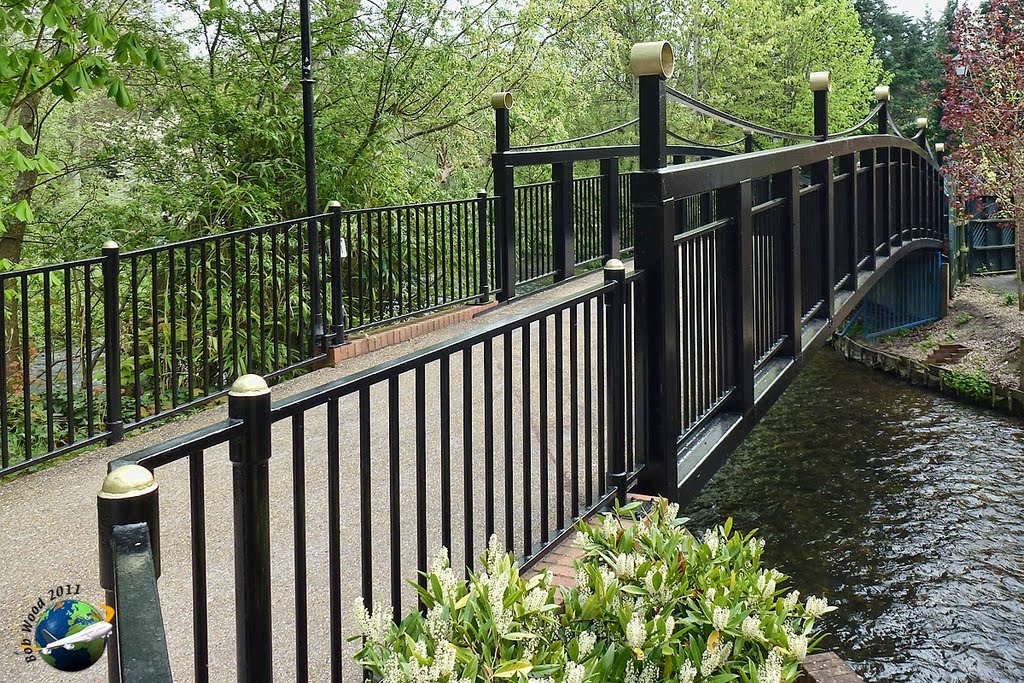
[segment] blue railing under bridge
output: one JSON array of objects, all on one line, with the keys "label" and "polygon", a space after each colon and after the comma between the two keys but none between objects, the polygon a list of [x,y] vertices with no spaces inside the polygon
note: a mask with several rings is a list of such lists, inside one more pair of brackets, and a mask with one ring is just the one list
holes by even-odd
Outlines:
[{"label": "blue railing under bridge", "polygon": [[[807,144],[672,165],[665,107],[669,96],[689,107],[692,101],[666,87],[672,68],[668,43],[643,45],[632,72],[639,77],[638,170],[629,175],[630,225],[636,228],[633,271],[616,258],[605,263],[605,280],[566,293],[530,311],[511,313],[466,334],[274,402],[263,379],[246,375],[232,386],[227,419],[114,461],[99,500],[101,579],[120,624],[137,623],[134,633],[112,636],[111,680],[168,681],[172,664],[198,682],[223,679],[234,668],[241,683],[266,683],[278,679],[357,681],[362,673],[346,654],[344,636],[353,630],[342,606],[356,596],[366,605],[390,605],[397,617],[417,599],[404,577],[424,576],[430,551],[444,545],[467,568],[492,532],[527,565],[571,534],[574,522],[631,491],[690,500],[845,319],[905,261],[935,261],[946,236],[948,206],[938,165],[922,130],[911,140],[899,135],[887,113],[888,89],[876,93],[879,103],[857,128],[833,137],[827,128],[827,74],[814,77],[814,135],[784,134],[702,107],[702,115]],[[191,604],[191,629],[162,650],[163,627],[150,595],[138,595],[163,570],[162,584]],[[116,540],[137,532],[141,523],[149,530],[152,561],[135,564]],[[160,517],[156,491],[162,477],[165,500],[175,498],[190,514]],[[512,282],[516,234],[496,236],[506,257],[502,271]],[[509,190],[515,153],[502,139],[503,183]],[[499,137],[507,133],[508,97],[495,99]],[[619,148],[568,150],[591,161]],[[565,238],[558,254],[568,264],[575,245]],[[558,203],[568,227],[574,206]],[[141,565],[146,582],[126,570]],[[848,135],[868,125],[869,135]]]},{"label": "blue railing under bridge", "polygon": [[942,313],[942,254],[932,251],[923,251],[909,255],[902,260],[866,294],[860,306],[845,328],[844,333],[853,330],[859,325],[863,336],[869,340],[905,329],[920,326],[939,319]]}]

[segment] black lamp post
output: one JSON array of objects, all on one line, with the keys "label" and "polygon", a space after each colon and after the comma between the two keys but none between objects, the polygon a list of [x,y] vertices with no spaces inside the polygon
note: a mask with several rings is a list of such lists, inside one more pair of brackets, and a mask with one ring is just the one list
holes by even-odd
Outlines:
[{"label": "black lamp post", "polygon": [[[318,205],[316,179],[312,69],[311,40],[310,0],[300,0],[300,29],[301,37],[303,125],[306,207],[308,217],[318,214]],[[321,303],[319,221],[310,219],[308,225],[309,270],[311,332],[314,345],[323,338],[324,324]]]}]

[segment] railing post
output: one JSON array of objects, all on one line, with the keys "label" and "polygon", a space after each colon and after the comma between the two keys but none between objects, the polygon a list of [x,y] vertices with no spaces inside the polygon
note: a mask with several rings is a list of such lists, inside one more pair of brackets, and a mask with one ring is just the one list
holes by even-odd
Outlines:
[{"label": "railing post", "polygon": [[625,331],[625,267],[619,259],[612,258],[606,262],[604,268],[605,281],[614,283],[614,288],[605,295],[607,330],[607,353],[606,357],[608,416],[608,486],[616,488],[616,500],[623,505],[626,500],[626,484],[628,476],[626,469],[626,409],[625,405],[626,391],[625,358],[626,354]]},{"label": "railing post", "polygon": [[829,71],[811,72],[809,79],[810,88],[813,92],[814,110],[814,136],[822,141],[827,140],[828,134],[829,92],[831,88],[831,76]]},{"label": "railing post", "polygon": [[678,499],[677,445],[681,421],[679,360],[679,307],[675,239],[676,225],[674,205],[662,196],[660,177],[657,170],[665,166],[665,80],[673,71],[672,49],[667,42],[635,44],[630,59],[632,73],[639,78],[640,172],[631,175],[631,196],[634,210],[636,237],[636,268],[644,272],[645,296],[637,311],[637,338],[645,340],[646,354],[643,365],[637,365],[638,383],[646,391],[636,429],[639,440],[638,450],[645,454],[646,462],[640,478],[639,489],[642,493],[663,495],[672,500]]},{"label": "railing post", "polygon": [[97,495],[99,570],[100,585],[105,591],[106,603],[115,608],[114,629],[108,640],[107,649],[108,680],[112,683],[118,683],[121,679],[121,661],[117,628],[118,597],[115,592],[115,565],[112,543],[113,526],[141,523],[145,523],[148,528],[156,577],[160,576],[160,526],[158,485],[150,470],[134,464],[117,467],[107,474]]},{"label": "railing post", "polygon": [[255,375],[243,375],[234,382],[229,393],[228,408],[229,417],[243,421],[244,427],[241,435],[231,440],[229,452],[233,484],[237,677],[238,683],[271,683],[273,679],[269,499],[269,460],[271,456],[270,423],[270,391],[262,377]]},{"label": "railing post", "polygon": [[750,153],[754,152],[754,139],[752,131],[746,130],[744,132],[744,153]]},{"label": "railing post", "polygon": [[497,301],[505,301],[514,297],[517,277],[515,258],[515,226],[514,222],[515,206],[514,168],[506,164],[505,153],[510,149],[510,127],[509,110],[512,105],[512,95],[508,92],[501,92],[491,95],[491,105],[495,112],[496,137],[495,152],[492,156],[495,194],[498,199],[498,213],[496,217],[497,239],[494,249],[496,269],[500,285],[497,295]]},{"label": "railing post", "polygon": [[887,146],[878,150],[881,157],[879,164],[883,172],[880,182],[880,193],[876,208],[882,214],[882,219],[879,223],[879,228],[881,232],[881,238],[876,244],[881,246],[882,251],[881,255],[886,257],[891,255],[893,232],[895,228],[893,220],[893,187],[892,148]]},{"label": "railing post", "polygon": [[898,216],[897,225],[895,226],[896,234],[895,246],[900,247],[903,243],[903,235],[907,220],[906,188],[909,184],[906,179],[906,164],[905,159],[907,155],[905,148],[895,148],[898,156],[897,169],[897,196]]},{"label": "railing post", "polygon": [[748,179],[728,190],[729,196],[725,201],[726,206],[734,207],[734,224],[736,229],[732,231],[735,241],[730,247],[730,273],[734,288],[731,301],[727,295],[727,306],[731,308],[732,322],[736,342],[733,346],[735,357],[729,360],[735,369],[736,390],[729,401],[730,409],[743,415],[753,412],[755,396],[754,303],[753,260],[752,181]]},{"label": "railing post", "polygon": [[102,251],[104,259],[102,269],[103,287],[105,380],[106,416],[107,444],[111,445],[121,441],[124,436],[124,427],[121,400],[121,355],[119,296],[119,246],[117,242],[110,240],[103,244]]},{"label": "railing post", "polygon": [[878,135],[889,135],[889,129],[888,118],[889,120],[888,108],[890,97],[890,91],[889,86],[879,85],[874,90],[874,94],[876,98],[881,104],[878,114]]},{"label": "railing post", "polygon": [[880,220],[878,187],[877,183],[878,175],[876,171],[877,157],[877,149],[870,149],[863,152],[862,164],[866,166],[864,188],[867,194],[866,200],[867,210],[865,218],[868,224],[867,235],[870,243],[865,245],[868,258],[866,269],[873,271],[877,269],[877,248],[879,241],[879,230]]},{"label": "railing post", "polygon": [[330,265],[331,279],[331,317],[333,325],[332,346],[340,346],[346,343],[346,325],[342,281],[342,260],[347,257],[347,246],[341,235],[341,222],[342,214],[340,202],[335,200],[328,204],[330,219],[330,237],[331,261]]},{"label": "railing post", "polygon": [[840,173],[849,173],[848,182],[848,190],[846,197],[847,225],[850,232],[849,241],[849,251],[845,266],[849,271],[846,289],[856,292],[857,286],[857,274],[860,260],[859,253],[859,202],[860,180],[858,169],[858,154],[854,153],[840,158]]},{"label": "railing post", "polygon": [[554,265],[556,272],[553,280],[557,281],[572,277],[575,273],[575,250],[573,204],[573,162],[559,162],[551,165],[552,188],[552,216]]},{"label": "railing post", "polygon": [[489,197],[486,189],[480,189],[477,194],[477,201],[478,253],[479,293],[478,303],[482,305],[488,303],[490,297],[488,229],[489,231],[488,210]]},{"label": "railing post", "polygon": [[826,261],[825,266],[825,279],[826,285],[825,294],[827,306],[827,320],[833,320],[835,312],[835,265],[836,253],[835,222],[835,192],[834,159],[830,156],[822,165],[822,195],[823,209],[822,214],[825,220],[824,245]]},{"label": "railing post", "polygon": [[600,171],[602,179],[602,213],[601,217],[602,227],[602,242],[603,252],[609,259],[618,259],[621,253],[620,202],[620,187],[618,157],[614,157],[600,160]]},{"label": "railing post", "polygon": [[795,359],[802,357],[803,308],[802,295],[802,260],[800,203],[801,167],[794,167],[789,171],[778,175],[776,181],[780,189],[780,196],[786,197],[788,231],[786,235],[787,243],[785,253],[786,261],[784,291],[791,293],[783,302],[785,327],[787,334],[783,349],[784,354]]}]

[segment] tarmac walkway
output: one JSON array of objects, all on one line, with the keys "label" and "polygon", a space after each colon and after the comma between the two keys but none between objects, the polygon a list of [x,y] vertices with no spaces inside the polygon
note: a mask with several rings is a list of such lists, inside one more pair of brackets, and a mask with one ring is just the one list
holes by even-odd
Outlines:
[{"label": "tarmac walkway", "polygon": [[[80,586],[78,597],[94,605],[103,604],[103,592],[98,584],[96,495],[111,460],[226,418],[225,404],[136,435],[115,446],[91,452],[0,486],[0,617],[4,647],[0,656],[0,682],[105,682],[105,661],[81,673],[61,673],[41,662],[26,663],[18,647],[23,635],[19,628],[36,600],[58,586]],[[185,460],[156,470],[160,487],[162,574],[159,587],[175,681],[193,681],[191,566],[188,465]],[[208,606],[210,614],[210,681],[230,683],[235,680],[235,643],[231,471],[225,445],[205,452],[208,582]],[[311,681],[328,681],[329,634],[325,441],[324,407],[306,413],[307,487],[310,674]],[[287,421],[275,425],[271,478],[271,519],[275,681],[295,680],[293,574],[290,426]],[[499,321],[602,282],[599,271],[491,310],[474,319],[344,361],[341,367],[320,370],[272,388],[275,401]],[[359,587],[357,490],[358,484],[357,401],[341,400],[342,450],[341,456],[344,623],[351,626],[351,606]],[[452,362],[452,492],[457,502],[462,494],[461,363]],[[372,500],[382,540],[374,555],[374,567],[388,568],[387,467],[374,479]],[[387,410],[382,408],[387,386],[373,396],[373,450],[387,460]],[[411,456],[403,435],[401,478],[403,504],[411,508],[416,484]],[[415,535],[409,525],[403,527],[402,557],[403,577],[414,578]],[[475,529],[483,518],[483,467],[473,468]],[[437,441],[430,448],[428,499],[431,509],[438,489]],[[412,414],[414,402],[411,378],[400,385],[402,411]],[[462,538],[461,519],[465,508],[453,505],[454,538]],[[439,525],[435,515],[430,523],[430,548],[439,547]],[[482,529],[476,535],[474,555],[481,553],[486,544]],[[516,376],[520,374],[518,336],[512,344]],[[503,529],[501,493],[496,499],[497,529]],[[347,668],[345,680],[361,680],[354,664]],[[432,434],[437,420],[436,404],[427,416]],[[509,389],[522,401],[521,376]],[[411,588],[403,597],[404,610],[414,604]],[[481,442],[475,424],[470,427],[474,444]],[[427,385],[437,382],[437,372],[427,372]],[[501,358],[500,338],[494,346],[495,359]],[[385,602],[388,596],[387,584],[378,587]],[[586,404],[597,418],[596,399]],[[550,453],[539,455],[551,467]],[[495,390],[501,376],[496,365]],[[493,487],[501,491],[500,475]],[[463,560],[457,551],[453,565]],[[428,386],[428,399],[436,390]],[[583,406],[582,392],[575,398]]]}]

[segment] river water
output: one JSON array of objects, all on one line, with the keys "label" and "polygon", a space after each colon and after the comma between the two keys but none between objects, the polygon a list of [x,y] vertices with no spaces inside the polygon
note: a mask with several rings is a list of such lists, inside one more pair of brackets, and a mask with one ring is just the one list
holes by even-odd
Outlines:
[{"label": "river water", "polygon": [[731,516],[739,530],[760,529],[769,563],[792,577],[791,584],[806,594],[824,595],[841,606],[823,622],[831,635],[823,645],[838,653],[871,682],[1024,681],[1024,423],[1001,414],[960,404],[845,360],[827,348],[821,351],[684,514],[695,532]]}]

